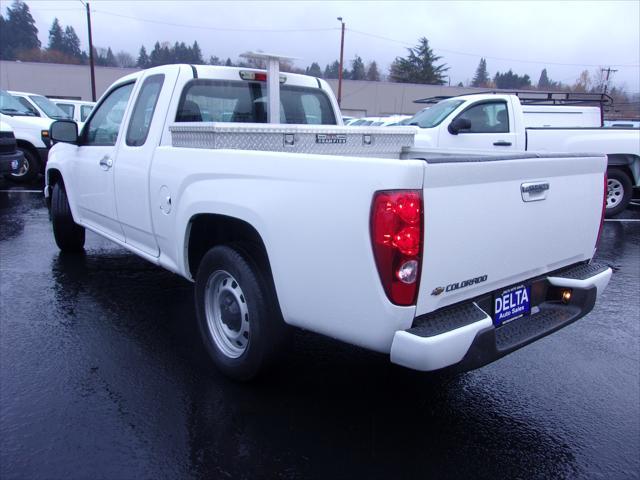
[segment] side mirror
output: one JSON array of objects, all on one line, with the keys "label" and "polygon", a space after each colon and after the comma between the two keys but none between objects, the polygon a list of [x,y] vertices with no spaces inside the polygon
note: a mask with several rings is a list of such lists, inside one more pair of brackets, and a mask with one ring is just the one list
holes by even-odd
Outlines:
[{"label": "side mirror", "polygon": [[54,122],[53,122],[50,128],[50,139],[55,142],[62,142],[76,144],[78,141],[78,127],[76,122],[71,120],[59,120]]},{"label": "side mirror", "polygon": [[465,118],[461,118],[459,117],[454,120],[449,124],[448,129],[449,133],[453,135],[457,135],[461,130],[469,130],[471,127],[471,121]]}]

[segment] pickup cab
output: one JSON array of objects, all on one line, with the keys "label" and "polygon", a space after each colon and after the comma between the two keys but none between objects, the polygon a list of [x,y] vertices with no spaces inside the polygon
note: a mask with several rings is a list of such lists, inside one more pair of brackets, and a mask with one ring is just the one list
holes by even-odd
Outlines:
[{"label": "pickup cab", "polygon": [[[416,147],[425,149],[442,148],[461,153],[524,152],[561,152],[574,153],[591,152],[605,154],[608,158],[608,185],[606,215],[610,217],[619,213],[627,207],[633,195],[634,188],[640,187],[640,129],[592,127],[550,127],[544,126],[530,127],[535,116],[532,112],[536,111],[548,117],[554,108],[558,111],[573,108],[566,106],[522,105],[519,97],[514,94],[489,93],[465,95],[445,99],[418,113],[408,124],[421,127],[416,137]],[[585,112],[583,108],[575,118],[582,117],[593,120],[593,112]],[[565,126],[567,116],[557,115],[563,119]],[[532,111],[525,114],[524,109]]]},{"label": "pickup cab", "polygon": [[421,371],[476,369],[573,322],[589,312],[611,278],[611,268],[591,262],[603,222],[606,157],[600,154],[443,155],[413,149],[415,127],[343,127],[339,107],[327,82],[313,77],[280,72],[270,64],[269,72],[244,68],[180,65],[156,67],[123,77],[106,90],[79,135],[75,122],[57,121],[50,130],[54,145],[47,165],[44,194],[50,207],[54,238],[61,251],[82,251],[87,228],[143,258],[195,283],[196,320],[205,346],[215,366],[235,379],[251,379],[278,355],[292,325],[389,355],[391,362]]}]

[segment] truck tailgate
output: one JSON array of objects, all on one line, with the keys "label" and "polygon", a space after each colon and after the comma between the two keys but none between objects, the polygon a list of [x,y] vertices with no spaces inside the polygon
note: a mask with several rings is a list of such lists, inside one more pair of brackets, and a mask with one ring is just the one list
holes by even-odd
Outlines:
[{"label": "truck tailgate", "polygon": [[426,158],[424,185],[424,216],[425,226],[422,270],[416,316],[489,292],[524,282],[528,279],[592,257],[600,225],[604,193],[603,180],[606,164],[606,156],[572,155],[546,155],[535,154],[495,157],[460,157],[450,156]]}]

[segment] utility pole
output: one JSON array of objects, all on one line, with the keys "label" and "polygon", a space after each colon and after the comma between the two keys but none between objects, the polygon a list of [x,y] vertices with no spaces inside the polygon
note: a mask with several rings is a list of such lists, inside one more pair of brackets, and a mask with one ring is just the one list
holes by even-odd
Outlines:
[{"label": "utility pole", "polygon": [[343,68],[343,64],[344,42],[345,24],[342,17],[336,17],[341,23],[341,40],[340,57],[338,77],[339,82],[338,83],[338,97],[337,99],[339,107],[341,104],[342,86]]},{"label": "utility pole", "polygon": [[606,72],[606,79],[604,85],[603,93],[606,94],[607,92],[609,79],[611,73],[614,73],[618,71],[617,69],[612,69],[609,67],[605,69],[601,68],[601,72]]},{"label": "utility pole", "polygon": [[95,74],[94,57],[93,50],[92,33],[90,11],[90,7],[88,2],[85,3],[87,19],[88,31],[89,53],[90,67],[91,79],[92,101],[95,102],[96,100]]}]

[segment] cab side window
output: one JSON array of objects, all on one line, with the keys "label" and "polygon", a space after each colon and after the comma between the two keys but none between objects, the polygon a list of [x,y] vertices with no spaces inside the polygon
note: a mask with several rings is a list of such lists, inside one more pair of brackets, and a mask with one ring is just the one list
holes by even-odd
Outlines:
[{"label": "cab side window", "polygon": [[164,80],[164,74],[160,74],[150,76],[144,81],[137,98],[129,123],[126,139],[127,146],[142,146],[146,141],[157,102]]},{"label": "cab side window", "polygon": [[56,105],[62,110],[70,117],[68,118],[74,118],[74,106],[73,104],[69,104],[57,103]]},{"label": "cab side window", "polygon": [[466,130],[461,130],[461,133],[509,133],[509,122],[507,105],[504,101],[498,102],[485,102],[472,106],[457,117],[469,120],[471,124],[471,128]]},{"label": "cab side window", "polygon": [[87,119],[93,108],[93,106],[85,105],[83,105],[79,108],[81,108],[81,117],[80,119],[83,123]]},{"label": "cab side window", "polygon": [[90,146],[111,146],[115,145],[128,101],[135,83],[130,83],[116,88],[111,92],[99,106],[85,127],[86,136],[83,144]]}]

